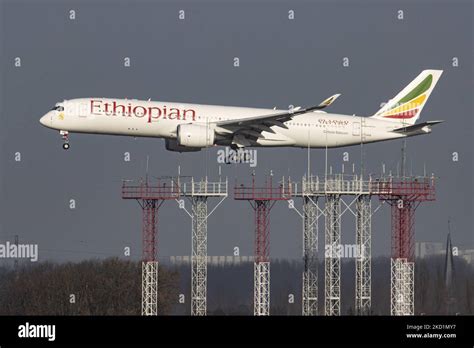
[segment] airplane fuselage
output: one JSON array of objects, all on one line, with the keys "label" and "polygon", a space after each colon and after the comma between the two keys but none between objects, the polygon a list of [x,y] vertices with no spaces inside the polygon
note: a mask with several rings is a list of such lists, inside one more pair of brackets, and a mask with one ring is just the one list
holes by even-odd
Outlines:
[{"label": "airplane fuselage", "polygon": [[[40,121],[47,127],[66,132],[118,135],[138,137],[153,137],[169,139],[177,139],[177,126],[187,124],[201,125],[207,129],[213,130],[218,122],[288,111],[269,109],[192,104],[121,99],[93,98],[70,99],[61,103],[62,109],[49,111]],[[297,115],[282,124],[286,127],[270,126],[271,131],[261,131],[261,137],[252,141],[250,146],[287,146],[321,148],[346,146],[402,138],[406,136],[392,131],[400,127],[399,123],[366,117],[335,114],[318,111]],[[216,136],[215,145],[231,145],[228,138]]]}]

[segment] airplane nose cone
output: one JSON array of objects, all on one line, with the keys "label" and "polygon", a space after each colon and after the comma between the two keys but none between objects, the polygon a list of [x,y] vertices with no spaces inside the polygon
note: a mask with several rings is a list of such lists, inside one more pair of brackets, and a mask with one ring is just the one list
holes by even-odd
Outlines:
[{"label": "airplane nose cone", "polygon": [[40,118],[39,122],[44,126],[47,127],[51,127],[52,119],[52,117],[50,113],[48,113],[46,114]]}]

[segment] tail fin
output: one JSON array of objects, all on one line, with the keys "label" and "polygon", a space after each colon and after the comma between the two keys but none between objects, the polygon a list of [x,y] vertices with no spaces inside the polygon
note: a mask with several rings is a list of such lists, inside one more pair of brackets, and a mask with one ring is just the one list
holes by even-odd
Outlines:
[{"label": "tail fin", "polygon": [[443,71],[441,70],[424,70],[409,84],[399,93],[379,110],[376,114],[372,116],[374,118],[397,122],[407,125],[413,125],[418,119],[424,106],[435,86]]}]

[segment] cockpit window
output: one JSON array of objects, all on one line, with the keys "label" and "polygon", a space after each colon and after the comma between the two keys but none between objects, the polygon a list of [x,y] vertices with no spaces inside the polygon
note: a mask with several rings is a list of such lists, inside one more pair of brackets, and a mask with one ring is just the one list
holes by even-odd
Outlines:
[{"label": "cockpit window", "polygon": [[60,105],[57,105],[53,107],[52,110],[63,111],[64,111],[64,107]]}]

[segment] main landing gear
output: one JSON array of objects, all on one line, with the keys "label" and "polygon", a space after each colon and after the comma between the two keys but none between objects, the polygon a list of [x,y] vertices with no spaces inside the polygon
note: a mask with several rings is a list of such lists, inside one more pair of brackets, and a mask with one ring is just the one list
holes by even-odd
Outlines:
[{"label": "main landing gear", "polygon": [[70,146],[68,136],[68,131],[62,131],[61,129],[60,134],[64,142],[62,146],[64,150],[68,150]]}]

